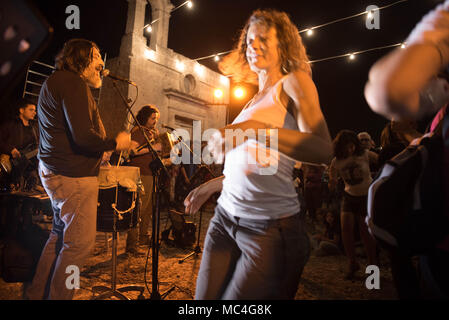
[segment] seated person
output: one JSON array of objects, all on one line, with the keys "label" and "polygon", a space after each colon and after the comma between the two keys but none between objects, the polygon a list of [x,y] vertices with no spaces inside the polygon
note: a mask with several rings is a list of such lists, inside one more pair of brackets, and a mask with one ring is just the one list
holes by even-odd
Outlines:
[{"label": "seated person", "polygon": [[325,211],[323,222],[325,228],[322,234],[314,234],[313,238],[317,247],[314,253],[317,256],[322,256],[337,255],[341,254],[342,243],[341,242],[340,224],[338,220],[337,216],[334,212],[330,211]]}]

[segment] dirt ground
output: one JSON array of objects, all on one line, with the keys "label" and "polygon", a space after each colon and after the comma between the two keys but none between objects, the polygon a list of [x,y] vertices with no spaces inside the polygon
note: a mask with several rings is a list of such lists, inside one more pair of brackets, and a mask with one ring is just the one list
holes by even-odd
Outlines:
[{"label": "dirt ground", "polygon": [[[365,273],[366,260],[363,254],[363,249],[358,246],[359,260],[362,267],[353,280],[343,280],[347,261],[344,255],[322,257],[318,257],[312,254],[304,270],[302,277],[295,299],[300,300],[397,300],[396,293],[393,286],[391,274],[384,254],[381,251],[380,280],[380,289],[368,290],[365,285],[365,279],[369,275]],[[201,259],[201,253],[185,260],[182,264],[178,261],[192,252],[192,248],[182,249],[164,241],[161,245],[160,249],[158,270],[159,278],[159,292],[166,300],[190,300],[194,298],[197,273]],[[106,235],[98,232],[96,246],[93,254],[89,259],[86,266],[81,270],[80,289],[76,291],[74,300],[89,300],[97,297],[101,290],[93,290],[93,286],[111,286],[111,247],[106,247]],[[119,233],[118,246],[117,271],[117,288],[131,285],[144,287],[143,295],[146,299],[151,297],[152,285],[152,266],[151,251],[147,260],[147,248],[141,247],[142,255],[128,257],[125,253],[126,232]],[[0,278],[0,300],[20,300],[22,293],[22,283],[6,283]],[[201,248],[209,221],[213,214],[212,208],[208,208],[203,215],[200,242]],[[167,213],[161,212],[161,230],[165,230],[170,224]],[[128,298],[133,300],[138,298],[138,291],[124,293]],[[199,215],[187,220],[194,222],[198,229]],[[308,225],[309,235],[313,233]]]}]

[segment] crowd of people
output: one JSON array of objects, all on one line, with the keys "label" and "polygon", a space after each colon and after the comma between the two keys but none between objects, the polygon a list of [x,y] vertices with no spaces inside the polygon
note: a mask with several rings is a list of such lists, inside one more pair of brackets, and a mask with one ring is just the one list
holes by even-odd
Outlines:
[{"label": "crowd of people", "polygon": [[[380,135],[381,146],[376,147],[369,133],[341,130],[332,141],[320,105],[307,54],[298,30],[286,13],[274,10],[255,10],[242,29],[236,49],[220,62],[222,72],[258,85],[259,90],[232,123],[217,131],[208,143],[208,148],[217,163],[224,163],[222,175],[211,174],[208,179],[199,179],[200,185],[191,184],[192,168],[184,165],[173,166],[165,160],[174,178],[168,184],[168,202],[176,202],[183,183],[191,186],[182,196],[186,214],[195,214],[213,194],[220,194],[205,239],[195,293],[195,299],[294,299],[303,271],[312,251],[318,256],[344,253],[348,260],[346,278],[350,280],[361,267],[355,251],[356,236],[363,242],[368,264],[378,266],[380,249],[366,223],[368,190],[377,172],[383,164],[409,145],[418,143],[423,135],[417,131],[415,121],[424,115],[437,113],[428,134],[445,115],[449,98],[449,84],[441,73],[449,64],[449,0],[423,18],[409,37],[407,48],[395,50],[372,66],[364,94],[370,107],[390,120]],[[97,178],[101,165],[106,165],[112,153],[128,152],[133,155],[129,164],[140,168],[145,194],[141,200],[141,223],[128,232],[127,251],[135,255],[138,245],[147,245],[150,241],[148,231],[152,210],[153,173],[149,166],[161,148],[156,127],[161,112],[153,105],[142,106],[137,116],[138,124],[129,132],[121,132],[114,138],[106,134],[98,109],[89,87],[99,88],[102,81],[100,74],[105,65],[96,44],[88,40],[72,39],[66,43],[58,56],[57,69],[43,84],[37,108],[39,136],[32,141],[39,141],[38,170],[42,184],[50,198],[54,214],[52,231],[39,261],[32,283],[26,286],[24,297],[30,299],[71,299],[75,291],[66,286],[66,267],[72,265],[83,266],[94,244],[99,184]],[[448,297],[449,236],[425,256],[419,269],[427,271],[423,281],[436,297]],[[400,298],[425,297],[418,287],[409,297],[400,272],[409,259],[392,260],[393,274]],[[14,126],[31,138],[34,131],[27,117],[34,111],[26,104],[20,108],[20,120]],[[263,131],[265,139],[229,139],[225,132],[237,129]],[[13,144],[4,150],[14,158],[20,156],[19,149],[24,145]],[[449,151],[445,146],[444,179],[449,182]],[[312,224],[312,233],[307,231],[306,218]],[[138,148],[150,140],[151,147]],[[272,139],[277,139],[276,148],[271,148]],[[449,186],[444,185],[447,203]],[[260,154],[269,155],[262,161]],[[447,140],[446,127],[442,133]]]}]

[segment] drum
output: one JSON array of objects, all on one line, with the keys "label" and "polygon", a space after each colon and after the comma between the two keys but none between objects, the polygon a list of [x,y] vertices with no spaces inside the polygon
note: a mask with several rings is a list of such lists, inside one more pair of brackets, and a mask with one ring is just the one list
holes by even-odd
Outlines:
[{"label": "drum", "polygon": [[97,231],[104,232],[121,232],[136,227],[139,220],[139,213],[140,209],[139,196],[138,192],[141,187],[140,174],[140,169],[137,167],[101,167],[98,178],[99,182],[99,190],[97,216]]}]

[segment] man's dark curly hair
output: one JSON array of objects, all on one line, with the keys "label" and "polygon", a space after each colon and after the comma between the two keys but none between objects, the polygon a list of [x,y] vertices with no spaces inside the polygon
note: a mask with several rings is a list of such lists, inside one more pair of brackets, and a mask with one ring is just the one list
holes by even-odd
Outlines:
[{"label": "man's dark curly hair", "polygon": [[55,62],[55,66],[57,70],[71,71],[80,74],[84,71],[91,62],[93,58],[93,49],[96,48],[99,50],[98,46],[94,42],[84,39],[71,39],[64,44],[63,48],[56,57]]},{"label": "man's dark curly hair", "polygon": [[146,105],[141,108],[136,116],[137,121],[143,126],[144,126],[153,113],[160,113],[157,107],[153,105]]}]

